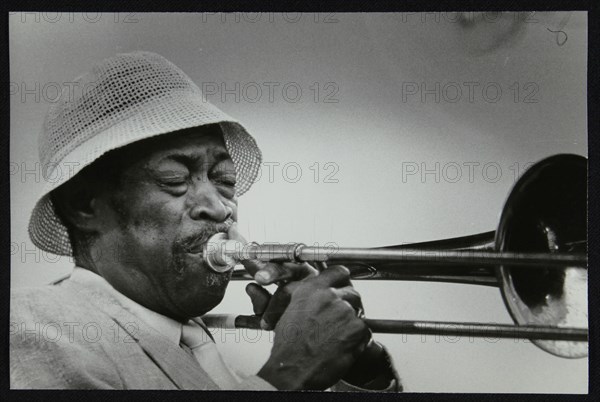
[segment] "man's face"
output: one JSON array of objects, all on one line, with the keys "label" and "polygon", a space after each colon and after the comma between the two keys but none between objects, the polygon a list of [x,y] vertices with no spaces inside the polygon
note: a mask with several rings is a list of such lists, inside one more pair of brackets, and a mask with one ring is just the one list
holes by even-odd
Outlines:
[{"label": "man's face", "polygon": [[95,201],[102,230],[93,245],[91,258],[97,271],[122,293],[152,310],[179,319],[201,315],[215,307],[223,298],[231,273],[216,273],[203,263],[202,252],[209,237],[218,232],[225,232],[237,216],[237,201],[234,191],[236,177],[233,164],[219,130],[203,131],[199,129],[159,137],[129,147],[118,187],[104,193]]}]

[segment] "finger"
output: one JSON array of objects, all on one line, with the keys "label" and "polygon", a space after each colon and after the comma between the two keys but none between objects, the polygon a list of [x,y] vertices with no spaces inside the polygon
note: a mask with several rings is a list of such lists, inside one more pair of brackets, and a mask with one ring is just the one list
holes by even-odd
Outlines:
[{"label": "finger", "polygon": [[233,222],[229,228],[228,231],[228,238],[232,240],[236,240],[244,244],[248,243],[248,241],[243,237],[239,231],[238,227],[237,222]]},{"label": "finger", "polygon": [[260,285],[268,285],[280,281],[297,281],[309,277],[313,277],[318,275],[318,271],[307,263],[268,263],[259,271],[258,271],[254,278]]},{"label": "finger", "polygon": [[373,342],[372,334],[371,330],[367,327],[365,325],[365,329],[363,332],[363,338],[354,352],[354,357],[357,358],[363,354],[371,345],[375,345],[374,340]]},{"label": "finger", "polygon": [[255,315],[262,315],[266,309],[269,304],[271,298],[271,294],[267,290],[256,284],[251,283],[246,286],[246,292],[250,298],[253,306],[253,310]]},{"label": "finger", "polygon": [[289,306],[293,292],[304,282],[300,281],[294,281],[278,288],[271,298],[267,307],[264,311],[261,322],[261,328],[267,330],[274,329],[281,316]]},{"label": "finger", "polygon": [[287,308],[290,302],[292,290],[287,285],[278,288],[271,298],[270,302],[262,315],[261,326],[262,329],[269,330],[274,329],[277,323]]},{"label": "finger", "polygon": [[350,271],[346,267],[339,265],[331,266],[322,272],[316,277],[310,280],[318,287],[335,287],[333,288],[348,286],[350,285]]},{"label": "finger", "polygon": [[328,267],[326,262],[324,261],[317,261],[313,263],[316,269],[320,272],[324,271]]},{"label": "finger", "polygon": [[343,300],[349,303],[355,311],[363,313],[363,310],[361,297],[357,290],[351,286],[346,286],[341,288],[332,288],[335,294]]},{"label": "finger", "polygon": [[[250,275],[254,277],[258,271],[265,267],[266,263],[259,260],[243,260],[241,262],[244,267]],[[239,242],[245,246],[248,242],[241,234],[238,229],[236,221],[230,227],[228,231],[228,238]]]}]

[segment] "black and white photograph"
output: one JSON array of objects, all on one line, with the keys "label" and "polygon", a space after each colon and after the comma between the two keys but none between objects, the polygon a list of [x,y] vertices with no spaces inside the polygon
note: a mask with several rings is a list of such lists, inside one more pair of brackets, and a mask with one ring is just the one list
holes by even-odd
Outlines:
[{"label": "black and white photograph", "polygon": [[301,391],[407,393],[588,394],[588,12],[562,11],[298,12],[181,12],[11,11],[8,16],[9,94],[10,255],[9,384],[12,390],[96,390]]}]

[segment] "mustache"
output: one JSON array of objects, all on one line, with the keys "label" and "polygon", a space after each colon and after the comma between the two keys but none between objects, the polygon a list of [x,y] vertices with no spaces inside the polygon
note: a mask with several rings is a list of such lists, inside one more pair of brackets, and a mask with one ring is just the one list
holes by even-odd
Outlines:
[{"label": "mustache", "polygon": [[201,252],[204,245],[210,237],[217,233],[226,233],[233,224],[233,219],[228,219],[223,222],[218,223],[214,222],[208,222],[206,223],[194,233],[176,241],[173,246],[174,251],[179,252]]}]

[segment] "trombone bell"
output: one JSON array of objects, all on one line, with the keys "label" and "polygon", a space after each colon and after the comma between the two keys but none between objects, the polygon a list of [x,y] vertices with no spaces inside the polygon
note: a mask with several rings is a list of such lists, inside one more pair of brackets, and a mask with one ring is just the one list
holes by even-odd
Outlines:
[{"label": "trombone bell", "polygon": [[[562,154],[544,159],[527,170],[514,186],[505,204],[495,239],[496,251],[522,251],[547,253],[551,256],[557,253],[576,253],[587,254],[587,159],[581,156]],[[556,270],[548,268],[532,270],[520,270],[510,264],[504,264],[497,268],[501,292],[509,312],[517,325],[545,325],[559,327],[588,327],[587,294],[587,266],[567,265],[564,269]],[[588,344],[584,342],[533,340],[534,344],[546,351],[555,355],[573,358],[587,356]]]}]

